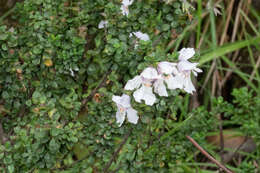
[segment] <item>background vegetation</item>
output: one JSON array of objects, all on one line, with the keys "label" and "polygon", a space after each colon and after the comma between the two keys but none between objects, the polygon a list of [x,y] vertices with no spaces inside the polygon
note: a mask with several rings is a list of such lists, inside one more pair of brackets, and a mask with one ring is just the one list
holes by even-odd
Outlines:
[{"label": "background vegetation", "polygon": [[[89,173],[96,172],[214,172],[220,169],[199,151],[185,136],[190,136],[217,160],[234,172],[259,172],[260,156],[260,85],[259,66],[260,18],[258,1],[234,0],[203,1],[155,0],[136,0],[129,8],[129,16],[121,15],[121,0],[80,0],[76,1],[64,0],[26,0],[13,6],[14,2],[1,0],[0,24],[0,102],[0,172],[62,172],[66,173],[83,172]],[[162,97],[153,107],[132,102],[133,107],[138,110],[140,118],[137,125],[125,122],[120,128],[116,123],[115,115],[116,107],[111,99],[113,95],[122,95],[125,82],[138,74],[145,68],[161,61],[177,61],[177,51],[183,47],[195,47],[196,55],[193,61],[199,61],[199,66],[204,72],[195,80],[197,92],[190,96],[179,90],[170,91],[167,98]],[[129,38],[129,33],[141,31],[149,35],[150,41],[138,41],[138,47],[135,49],[136,37]],[[98,25],[101,20],[107,20],[109,25],[99,30]],[[216,16],[217,9],[221,13]]]}]

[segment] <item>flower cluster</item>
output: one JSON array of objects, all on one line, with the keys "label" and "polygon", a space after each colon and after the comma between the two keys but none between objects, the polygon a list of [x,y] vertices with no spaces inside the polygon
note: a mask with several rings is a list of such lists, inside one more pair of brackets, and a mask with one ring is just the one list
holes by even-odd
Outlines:
[{"label": "flower cluster", "polygon": [[[196,91],[191,79],[191,73],[193,73],[195,77],[198,73],[203,71],[196,67],[199,63],[193,63],[188,61],[195,53],[194,48],[184,48],[179,51],[179,63],[174,63],[166,61],[159,62],[157,68],[149,67],[143,70],[141,74],[136,76],[132,79],[127,82],[124,89],[134,91],[133,96],[136,102],[141,103],[142,99],[146,105],[152,106],[156,101],[156,97],[154,93],[158,94],[159,96],[163,96],[168,97],[167,88],[170,90],[178,89],[182,89],[187,92],[191,94]],[[116,116],[117,122],[121,125],[125,119],[126,113],[129,122],[136,124],[138,120],[137,111],[132,108],[130,104],[130,97],[124,94],[121,97],[117,96],[113,96],[113,101],[117,104],[118,110]]]},{"label": "flower cluster", "polygon": [[[156,101],[156,93],[160,96],[168,97],[167,88],[170,90],[178,89],[182,89],[188,93],[192,93],[196,90],[191,80],[191,73],[193,73],[196,77],[198,72],[203,72],[197,67],[198,63],[192,63],[188,61],[195,53],[194,48],[184,48],[179,51],[179,63],[166,62],[168,61],[159,62],[157,68],[149,67],[143,70],[141,74],[136,76],[132,79],[127,82],[124,89],[134,91],[133,96],[136,102],[141,103],[143,100],[146,105],[152,106]],[[116,114],[117,124],[118,122],[120,127],[124,121],[126,116],[129,122],[136,124],[138,120],[137,111],[131,107],[130,101],[130,96],[124,94],[121,96],[113,96],[112,100],[117,104],[118,109]],[[137,48],[139,40],[148,41],[150,39],[148,34],[138,31],[130,33],[129,37],[136,37],[138,40],[135,41],[134,47]],[[120,8],[123,15],[128,16],[129,14],[129,6],[133,4],[134,0],[123,0]],[[98,28],[101,29],[107,27],[109,21],[103,20],[99,22]],[[183,10],[187,11],[191,7],[188,2],[185,0],[183,2]]]}]

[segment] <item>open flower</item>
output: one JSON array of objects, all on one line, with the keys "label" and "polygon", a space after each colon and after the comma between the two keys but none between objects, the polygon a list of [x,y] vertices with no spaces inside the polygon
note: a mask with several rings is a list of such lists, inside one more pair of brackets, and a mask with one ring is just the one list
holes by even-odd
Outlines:
[{"label": "open flower", "polygon": [[131,107],[130,98],[130,96],[124,94],[121,96],[117,96],[113,95],[112,100],[113,101],[117,104],[117,107],[118,109],[116,113],[116,119],[118,124],[119,122],[119,128],[122,125],[124,121],[126,116],[127,116],[127,118],[130,123],[137,124],[139,118],[137,114],[137,111]]},{"label": "open flower", "polygon": [[179,59],[180,61],[184,60],[188,60],[189,59],[193,56],[194,56],[195,52],[194,48],[182,48],[179,52]]},{"label": "open flower", "polygon": [[[182,89],[183,87],[182,79],[177,74],[179,73],[176,67],[177,64],[176,63],[166,62],[168,61],[164,61],[159,63],[157,68],[160,76],[167,85],[168,89],[176,89],[178,88]],[[163,84],[162,82],[161,86]],[[161,87],[162,89],[162,86]]]},{"label": "open flower", "polygon": [[107,26],[108,22],[109,21],[101,20],[98,26],[99,29],[101,29]]},{"label": "open flower", "polygon": [[153,87],[154,85],[154,92],[158,94],[159,96],[163,96],[168,97],[168,95],[165,84],[164,85],[164,80],[163,76],[161,76],[154,82]]},{"label": "open flower", "polygon": [[148,41],[150,39],[148,34],[140,32],[141,31],[137,31],[137,32],[130,33],[130,37],[132,37],[134,35],[139,39],[144,41]]},{"label": "open flower", "polygon": [[135,1],[133,0],[123,0],[122,3],[120,10],[121,9],[122,10],[122,14],[128,16],[129,12],[128,6],[129,6]]},{"label": "open flower", "polygon": [[152,105],[155,103],[156,99],[155,95],[153,93],[153,82],[157,80],[159,78],[158,73],[155,68],[149,67],[145,69],[144,69],[142,73],[140,75],[136,76],[132,79],[128,81],[124,88],[126,90],[132,90],[137,89],[133,94],[134,97],[137,102],[141,103],[141,100],[144,100],[146,105]]},{"label": "open flower", "polygon": [[[149,35],[145,33],[143,33],[139,31],[131,33],[130,33],[129,37],[132,37],[133,35],[139,39],[145,41],[146,41],[150,40]],[[136,49],[138,45],[138,41],[135,41],[135,47]]]},{"label": "open flower", "polygon": [[179,81],[183,86],[183,88],[186,92],[191,93],[194,91],[196,91],[194,86],[191,80],[191,72],[196,76],[198,75],[196,74],[203,71],[195,66],[199,65],[197,64],[199,63],[192,63],[188,61],[195,53],[194,49],[192,48],[184,48],[179,51],[180,55],[179,56],[179,63],[177,64],[178,72],[176,75],[180,81]]}]

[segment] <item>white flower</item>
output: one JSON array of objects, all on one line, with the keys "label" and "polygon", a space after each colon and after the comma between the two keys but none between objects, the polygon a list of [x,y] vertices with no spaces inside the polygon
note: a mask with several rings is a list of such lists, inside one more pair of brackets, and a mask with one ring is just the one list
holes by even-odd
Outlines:
[{"label": "white flower", "polygon": [[168,95],[165,84],[164,85],[164,80],[162,76],[160,76],[160,78],[155,81],[153,85],[154,87],[154,92],[158,94],[160,96],[164,96],[168,97]]},{"label": "white flower", "polygon": [[124,6],[129,6],[135,1],[133,0],[123,0],[122,3]]},{"label": "white flower", "polygon": [[151,106],[155,103],[156,99],[155,95],[153,93],[152,88],[151,86],[143,85],[142,84],[141,88],[140,88],[133,93],[133,95],[136,101],[140,103],[141,103],[141,100],[144,100],[146,105],[150,105]]},{"label": "white flower", "polygon": [[[188,61],[195,53],[194,49],[192,48],[184,48],[179,51],[179,60],[178,64],[173,63],[165,61],[159,63],[157,68],[160,76],[167,85],[168,89],[178,89],[176,88],[183,89],[189,93],[193,93],[193,91],[196,91],[191,80],[191,73],[193,73],[196,77],[198,72],[202,72],[202,70],[196,67],[199,63],[192,63]],[[157,84],[161,90],[162,93],[164,87],[165,87],[163,82],[159,80],[154,83],[158,82],[160,84]],[[167,95],[164,92],[165,96]]]},{"label": "white flower", "polygon": [[[145,69],[144,69],[142,73],[140,75],[136,76],[132,79],[128,81],[124,88],[126,90],[132,90],[137,89],[133,94],[134,97],[137,102],[141,103],[141,100],[144,100],[146,105],[152,105],[155,103],[156,99],[155,95],[153,94],[153,90],[152,86],[153,82],[159,78],[159,76],[156,70],[157,69],[151,68],[153,67],[149,67]],[[140,87],[141,85],[141,89]]]},{"label": "white flower", "polygon": [[[136,35],[134,36],[141,40],[146,41],[150,40],[149,35],[145,33],[143,33],[139,31],[137,32],[130,33],[129,37],[133,37],[131,36]],[[137,48],[138,44],[138,41],[135,41],[135,43],[134,47]]]},{"label": "white flower", "polygon": [[198,64],[199,63],[192,63],[188,61],[180,61],[177,66],[178,66],[178,70],[182,72],[185,71],[192,71],[195,76],[197,76],[197,73],[202,72],[202,70],[196,67]]},{"label": "white flower", "polygon": [[198,72],[202,72],[202,70],[196,67],[199,64],[197,63],[192,63],[188,61],[195,53],[195,50],[192,48],[184,48],[179,51],[179,60],[180,60],[177,66],[178,68],[178,72],[180,72],[176,74],[176,77],[178,77],[180,83],[182,81],[183,88],[186,92],[191,93],[193,93],[193,91],[196,91],[194,86],[191,80],[191,71],[196,77]]},{"label": "white flower", "polygon": [[[164,61],[159,63],[157,68],[160,75],[166,83],[169,89],[175,89],[179,88],[182,89],[183,87],[182,79],[177,75],[179,73],[176,67],[177,64],[168,62],[166,61]],[[163,83],[160,84],[163,85]],[[161,88],[163,87],[162,85]]]},{"label": "white flower", "polygon": [[108,22],[109,21],[101,20],[98,26],[99,29],[101,29],[107,26]]},{"label": "white flower", "polygon": [[180,80],[181,78],[183,83],[183,88],[186,92],[191,93],[193,93],[193,91],[196,91],[194,86],[191,80],[191,71],[196,77],[198,72],[202,72],[202,70],[196,67],[199,64],[197,63],[192,63],[188,61],[184,60],[183,60],[179,62],[177,66],[178,68],[179,73],[175,76],[179,76]]},{"label": "white flower", "polygon": [[123,0],[122,3],[120,10],[121,9],[122,10],[122,14],[127,16],[129,13],[128,5],[129,6],[135,1],[133,0]]},{"label": "white flower", "polygon": [[171,74],[176,72],[177,70],[175,66],[177,65],[176,63],[166,62],[168,61],[163,61],[159,63],[157,68],[160,75],[161,74],[167,74],[165,75]]},{"label": "white flower", "polygon": [[134,35],[139,39],[144,41],[148,41],[150,39],[148,34],[140,32],[139,30],[138,32],[136,32],[130,33],[130,36],[131,38],[133,34]]},{"label": "white flower", "polygon": [[179,52],[179,59],[180,61],[185,60],[187,60],[191,58],[195,53],[195,52],[194,48],[182,48]]},{"label": "white flower", "polygon": [[119,122],[119,128],[122,125],[125,119],[125,116],[127,116],[127,118],[130,123],[137,124],[139,118],[137,114],[137,111],[131,107],[130,98],[130,96],[124,94],[121,96],[117,96],[113,95],[112,100],[113,101],[117,104],[117,107],[118,109],[116,113],[116,119],[118,124]]}]

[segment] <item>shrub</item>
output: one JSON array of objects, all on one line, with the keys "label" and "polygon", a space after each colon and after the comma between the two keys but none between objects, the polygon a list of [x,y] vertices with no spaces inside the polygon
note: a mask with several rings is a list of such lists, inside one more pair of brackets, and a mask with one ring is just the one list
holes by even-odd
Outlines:
[{"label": "shrub", "polygon": [[[136,125],[125,122],[119,129],[115,119],[116,107],[111,99],[113,95],[131,94],[131,91],[125,91],[124,87],[127,82],[146,68],[151,66],[155,67],[159,62],[164,61],[176,62],[179,54],[170,50],[169,42],[177,38],[185,26],[191,24],[189,8],[186,3],[175,0],[168,2],[155,0],[137,1],[128,6],[129,14],[124,16],[120,8],[122,1],[92,0],[70,1],[60,0],[26,0],[22,3],[17,5],[13,18],[17,21],[17,26],[0,26],[0,67],[1,121],[8,138],[0,147],[1,152],[0,156],[1,172],[104,172],[111,170],[122,172],[165,172],[176,170],[180,172],[185,170],[182,164],[195,150],[185,138],[185,134],[191,135],[197,140],[203,143],[207,132],[215,128],[215,117],[202,106],[188,114],[187,107],[188,96],[181,90],[168,90],[169,97],[159,97],[153,106],[148,106],[143,103],[138,103],[132,100],[132,107],[138,111],[139,119]],[[149,40],[140,40],[135,33],[139,31],[148,34]],[[104,27],[99,27],[100,21],[106,21]]]}]

